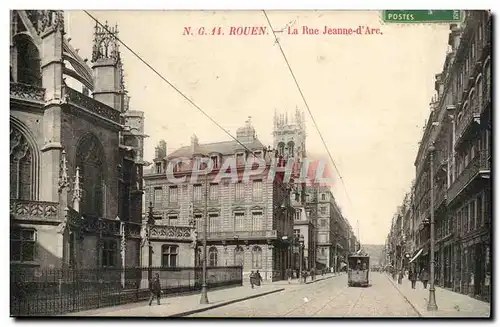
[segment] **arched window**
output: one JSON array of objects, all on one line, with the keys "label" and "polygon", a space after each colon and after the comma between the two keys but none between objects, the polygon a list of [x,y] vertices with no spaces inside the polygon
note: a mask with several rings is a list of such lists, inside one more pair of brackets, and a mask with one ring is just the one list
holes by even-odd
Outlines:
[{"label": "arched window", "polygon": [[209,250],[209,260],[208,265],[211,267],[216,267],[217,265],[218,255],[217,248],[213,247],[212,246]]},{"label": "arched window", "polygon": [[80,168],[82,179],[83,197],[82,195],[81,212],[82,214],[94,217],[101,217],[104,215],[105,199],[106,190],[104,169],[105,165],[104,153],[103,148],[99,140],[94,135],[90,134],[80,141],[77,150],[76,166]]},{"label": "arched window", "polygon": [[178,264],[177,260],[178,258],[178,246],[176,245],[172,245],[164,244],[166,245],[162,245],[162,267],[176,267]]},{"label": "arched window", "polygon": [[234,251],[234,264],[238,266],[243,266],[244,264],[244,249],[240,246],[238,246]]},{"label": "arched window", "polygon": [[17,82],[31,85],[40,86],[42,85],[41,68],[39,51],[32,41],[27,36],[23,35],[16,36],[17,60]]},{"label": "arched window", "polygon": [[292,157],[294,156],[294,149],[295,145],[293,141],[289,141],[287,145],[288,151],[289,156]]},{"label": "arched window", "polygon": [[278,153],[281,157],[282,155],[283,157],[284,153],[285,144],[282,142],[281,141],[278,145]]},{"label": "arched window", "polygon": [[11,124],[10,129],[10,199],[30,200],[34,199],[34,190],[33,190],[35,170],[33,147],[28,142],[26,138],[21,131]]},{"label": "arched window", "polygon": [[262,249],[258,246],[254,246],[252,250],[252,268],[257,269],[261,269],[262,267]]}]

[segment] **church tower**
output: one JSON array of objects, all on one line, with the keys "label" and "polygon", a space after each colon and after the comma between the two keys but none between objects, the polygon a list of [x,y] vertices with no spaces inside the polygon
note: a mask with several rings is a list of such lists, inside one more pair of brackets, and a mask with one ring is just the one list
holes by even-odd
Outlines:
[{"label": "church tower", "polygon": [[118,26],[110,27],[106,21],[104,28],[96,23],[94,30],[94,42],[92,55],[92,59],[95,84],[93,95],[95,99],[121,112],[127,111],[126,93],[123,76],[123,68],[119,48],[119,44],[117,39],[118,33]]},{"label": "church tower", "polygon": [[301,159],[306,156],[306,135],[304,113],[302,113],[297,108],[294,117],[288,117],[288,113],[282,114],[278,114],[275,110],[274,121],[273,135],[274,143],[274,148],[278,150],[279,155],[289,158],[292,157]]}]

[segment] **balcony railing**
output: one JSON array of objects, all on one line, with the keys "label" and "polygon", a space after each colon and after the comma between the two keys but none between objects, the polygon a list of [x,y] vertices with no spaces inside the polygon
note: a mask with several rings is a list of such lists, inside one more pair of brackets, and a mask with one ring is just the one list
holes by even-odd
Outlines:
[{"label": "balcony railing", "polygon": [[66,101],[71,104],[75,105],[79,107],[87,110],[97,115],[110,120],[116,123],[120,124],[121,122],[120,111],[116,110],[101,102],[87,96],[69,87],[64,87],[64,93],[66,97]]},{"label": "balcony railing", "polygon": [[[213,240],[222,240],[235,239],[236,235],[239,240],[246,239],[276,239],[278,235],[276,230],[260,230],[256,231],[239,231],[217,232],[208,232],[208,239]],[[198,232],[198,239],[202,239],[204,234],[203,232]]]},{"label": "balcony railing", "polygon": [[19,99],[24,100],[40,102],[44,102],[45,96],[45,89],[40,87],[35,86],[21,83],[16,83],[10,82],[10,97]]},{"label": "balcony railing", "polygon": [[469,183],[471,181],[482,171],[489,173],[490,171],[490,153],[484,150],[479,152],[479,155],[473,158],[462,172],[453,183],[449,189],[447,195],[447,200],[449,204]]},{"label": "balcony railing", "polygon": [[15,219],[19,220],[42,221],[49,221],[58,222],[62,220],[59,214],[59,203],[53,202],[35,201],[21,200],[11,199],[10,204],[10,213]]},{"label": "balcony railing", "polygon": [[441,184],[441,186],[438,186],[434,192],[434,210],[435,210],[445,201],[447,193],[447,191],[446,182],[445,184]]},{"label": "balcony railing", "polygon": [[471,103],[469,107],[463,112],[463,115],[460,121],[458,122],[456,132],[456,144],[459,144],[461,139],[462,139],[471,123],[473,122],[474,118],[475,115],[479,115],[478,110],[478,102],[474,100],[474,103]]}]

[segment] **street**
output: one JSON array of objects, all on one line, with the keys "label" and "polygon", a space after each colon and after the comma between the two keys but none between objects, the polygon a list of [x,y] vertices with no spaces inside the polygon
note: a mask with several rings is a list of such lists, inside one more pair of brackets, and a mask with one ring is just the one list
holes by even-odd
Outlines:
[{"label": "street", "polygon": [[189,317],[419,317],[418,313],[411,307],[383,273],[371,273],[371,286],[366,288],[347,287],[347,274],[305,285],[289,285],[284,291],[263,297],[240,302],[188,316]]}]

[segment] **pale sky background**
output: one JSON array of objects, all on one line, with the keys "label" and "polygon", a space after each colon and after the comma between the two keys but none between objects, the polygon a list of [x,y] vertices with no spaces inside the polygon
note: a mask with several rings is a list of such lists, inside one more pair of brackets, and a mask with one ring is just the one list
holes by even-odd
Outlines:
[{"label": "pale sky background", "polygon": [[[332,190],[344,214],[356,232],[358,219],[361,243],[383,244],[389,230],[392,217],[415,175],[414,163],[425,120],[429,113],[429,103],[434,93],[434,75],[441,72],[447,48],[449,25],[404,25],[382,24],[379,11],[269,11],[268,15],[275,30],[283,28],[290,22],[295,22],[295,26],[308,26],[323,29],[325,25],[337,28],[355,28],[360,25],[381,29],[384,35],[280,35],[280,41],[347,188],[350,203],[339,180]],[[307,148],[310,153],[327,155],[323,145],[272,35],[252,36],[182,36],[184,26],[203,27],[209,30],[217,25],[227,29],[231,26],[268,26],[262,11],[190,11],[90,11],[100,21],[118,25],[121,39],[232,134],[250,117],[262,143],[271,145],[274,109],[293,114],[296,107],[305,111],[308,135]],[[144,111],[146,132],[145,159],[150,161],[154,155],[154,147],[161,138],[166,140],[169,152],[189,143],[194,132],[202,143],[230,140],[228,136],[179,95],[132,54],[122,46],[121,50],[125,71],[125,82],[131,98],[131,109]],[[82,57],[91,59],[94,22],[83,11],[66,11],[67,35]]]}]

